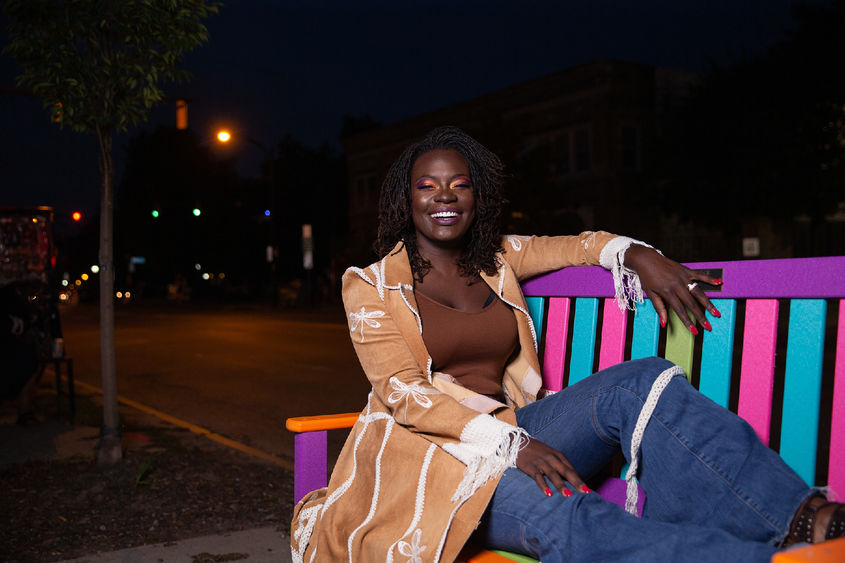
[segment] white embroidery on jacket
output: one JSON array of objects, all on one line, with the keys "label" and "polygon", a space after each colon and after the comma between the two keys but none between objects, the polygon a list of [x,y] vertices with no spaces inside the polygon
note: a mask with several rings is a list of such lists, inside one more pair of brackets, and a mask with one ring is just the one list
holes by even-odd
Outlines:
[{"label": "white embroidery on jacket", "polygon": [[393,376],[389,380],[391,387],[395,390],[386,398],[391,405],[400,402],[403,398],[405,401],[405,423],[407,423],[407,410],[409,406],[409,399],[412,397],[418,405],[427,409],[432,406],[432,401],[424,395],[440,394],[439,390],[425,388],[421,386],[419,382],[408,385],[399,380],[397,377]]},{"label": "white embroidery on jacket", "polygon": [[507,235],[507,239],[515,251],[521,251],[522,247],[522,241],[526,241],[530,240],[531,236],[511,235]]},{"label": "white embroidery on jacket", "polygon": [[350,332],[354,333],[360,325],[361,337],[361,342],[364,342],[364,324],[373,328],[381,328],[381,323],[373,319],[382,317],[385,315],[385,311],[374,310],[369,312],[368,313],[362,305],[360,312],[350,312],[349,316],[352,321],[350,329]]},{"label": "white embroidery on jacket", "polygon": [[355,267],[351,267],[347,269],[355,273],[365,281],[371,285],[375,286],[375,284],[369,277],[361,268]]},{"label": "white embroidery on jacket", "polygon": [[437,449],[437,445],[432,443],[428,448],[421,468],[417,486],[414,513],[413,519],[406,530],[399,539],[390,546],[387,554],[386,563],[393,563],[393,550],[400,540],[412,532],[417,526],[421,518],[424,506],[425,498],[425,492],[428,469],[434,454]]},{"label": "white embroidery on jacket", "polygon": [[409,563],[422,563],[422,559],[420,556],[425,550],[427,546],[421,545],[420,546],[422,530],[418,527],[413,534],[411,539],[411,543],[400,541],[398,545],[398,551],[403,555],[410,558],[406,561]]}]

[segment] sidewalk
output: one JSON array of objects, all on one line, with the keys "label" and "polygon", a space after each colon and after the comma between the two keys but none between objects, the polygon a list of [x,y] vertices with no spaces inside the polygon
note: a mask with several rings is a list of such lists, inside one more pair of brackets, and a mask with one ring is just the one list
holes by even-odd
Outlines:
[{"label": "sidewalk", "polygon": [[108,553],[103,553],[65,561],[60,563],[212,563],[227,561],[248,561],[257,563],[270,562],[291,562],[291,555],[287,538],[281,537],[274,527],[265,527],[233,533],[195,538],[173,542],[136,547]]},{"label": "sidewalk", "polygon": [[[0,477],[8,477],[12,471],[24,476],[18,480],[17,490],[0,491],[9,501],[5,518],[22,518],[11,502],[27,509],[30,502],[55,503],[55,499],[45,499],[58,482],[66,498],[99,496],[89,510],[72,512],[68,507],[43,509],[31,529],[0,548],[0,561],[58,561],[80,563],[126,562],[205,563],[228,561],[272,562],[290,562],[291,558],[285,523],[283,503],[289,498],[288,485],[273,472],[264,481],[274,483],[272,509],[262,509],[261,515],[273,510],[263,525],[260,518],[254,519],[255,527],[250,529],[191,537],[181,528],[171,526],[174,517],[164,518],[161,507],[156,532],[136,534],[135,538],[152,540],[151,544],[61,560],[62,553],[70,554],[67,537],[59,535],[45,547],[36,544],[45,543],[45,530],[68,525],[81,518],[92,520],[86,529],[99,528],[93,535],[120,534],[132,518],[137,525],[137,508],[126,504],[125,498],[113,493],[107,484],[96,490],[97,482],[74,488],[74,481],[62,475],[77,462],[93,466],[94,447],[100,431],[92,422],[98,414],[98,397],[78,389],[77,402],[81,409],[75,426],[57,415],[52,373],[47,372],[39,389],[39,425],[23,428],[16,426],[14,407],[8,403],[0,404]],[[124,433],[124,455],[156,456],[158,451],[167,449],[190,452],[201,449],[203,453],[196,471],[175,479],[185,487],[170,495],[173,504],[197,504],[208,499],[201,489],[189,491],[192,481],[210,481],[212,487],[223,488],[237,479],[228,474],[214,473],[215,468],[209,466],[208,458],[221,459],[218,465],[231,467],[236,463],[262,464],[247,453],[226,447],[125,405],[120,405],[122,423],[130,427]],[[202,517],[219,524],[218,530],[233,527],[227,512],[210,507],[202,512]],[[176,469],[172,464],[166,465],[163,460],[150,479],[153,483],[145,492],[174,479],[168,472]],[[117,506],[123,517],[116,521],[105,521],[106,527],[97,518],[103,504]],[[55,478],[46,483],[34,464],[48,462]],[[249,511],[252,506],[247,501],[250,491],[244,490],[243,503],[234,510]],[[182,512],[174,525],[196,517],[194,513]],[[137,475],[134,465],[129,471],[129,488]],[[178,536],[177,540],[155,543],[168,534]],[[144,505],[143,510],[157,510]]]}]

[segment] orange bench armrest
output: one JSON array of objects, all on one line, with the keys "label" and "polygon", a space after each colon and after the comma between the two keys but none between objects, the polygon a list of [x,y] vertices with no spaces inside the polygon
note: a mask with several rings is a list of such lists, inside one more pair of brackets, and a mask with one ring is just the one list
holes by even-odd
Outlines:
[{"label": "orange bench armrest", "polygon": [[318,431],[345,428],[349,428],[353,426],[357,420],[360,414],[358,411],[353,413],[347,413],[326,415],[295,417],[286,419],[286,428],[290,431],[299,433],[304,432]]}]

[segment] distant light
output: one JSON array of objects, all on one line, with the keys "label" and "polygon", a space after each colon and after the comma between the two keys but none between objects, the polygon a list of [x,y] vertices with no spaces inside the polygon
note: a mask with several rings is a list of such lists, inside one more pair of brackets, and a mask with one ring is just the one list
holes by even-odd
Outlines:
[{"label": "distant light", "polygon": [[264,215],[267,217],[271,216],[269,215],[271,214],[269,209],[268,209],[264,211]]},{"label": "distant light", "polygon": [[73,221],[77,222],[81,220],[82,216],[81,212],[77,211],[76,211],[74,212],[73,212],[71,218],[72,216]]},{"label": "distant light", "polygon": [[201,264],[197,263],[196,262],[194,266],[195,270],[200,271],[201,269]]},{"label": "distant light", "polygon": [[217,137],[218,141],[224,143],[228,142],[231,138],[231,137],[230,133],[226,130],[222,130],[217,133]]},{"label": "distant light", "polygon": [[199,216],[201,215],[201,210],[198,208],[194,208],[192,212],[193,212],[193,215],[198,217]]},{"label": "distant light", "polygon": [[81,286],[82,282],[82,281],[78,279],[73,283],[77,286]]},{"label": "distant light", "polygon": [[218,274],[218,278],[221,279],[225,279],[225,273],[222,272]]},{"label": "distant light", "polygon": [[90,269],[92,273],[96,274],[99,273],[99,269],[100,270],[98,265],[92,265]]},{"label": "distant light", "polygon": [[89,278],[88,274],[86,273],[84,273],[80,276],[83,281],[87,281]]},{"label": "distant light", "polygon": [[33,224],[34,223],[38,223],[38,218],[34,217],[32,219]]},{"label": "distant light", "polygon": [[204,273],[203,272],[202,277],[205,280],[209,280],[210,278],[210,274],[208,273]]},{"label": "distant light", "polygon": [[61,282],[61,285],[65,287],[69,285],[69,283],[67,279],[63,279]]},{"label": "distant light", "polygon": [[119,291],[117,292],[116,293],[116,297],[119,299],[123,298],[123,293]]},{"label": "distant light", "polygon": [[153,218],[158,218],[159,216],[159,211],[155,209],[151,211],[151,214]]},{"label": "distant light", "polygon": [[124,294],[124,296],[126,299],[130,299],[131,297],[131,293],[128,291],[127,290]]}]

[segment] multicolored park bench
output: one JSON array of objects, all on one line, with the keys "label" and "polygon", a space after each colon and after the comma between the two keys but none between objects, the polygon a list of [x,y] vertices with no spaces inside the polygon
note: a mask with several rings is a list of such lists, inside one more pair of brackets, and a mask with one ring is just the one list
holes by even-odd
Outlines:
[{"label": "multicolored park bench", "polygon": [[[648,299],[633,312],[620,311],[613,296],[611,274],[599,267],[566,268],[524,282],[523,288],[538,335],[545,388],[555,392],[604,368],[626,360],[659,355],[683,367],[692,384],[713,400],[737,413],[751,424],[763,442],[774,448],[807,483],[827,487],[845,499],[845,256],[834,257],[694,263],[686,266],[707,271],[724,282],[721,287],[704,289],[722,316],[717,319],[707,314],[713,330],[694,337],[672,313],[666,330],[660,330],[658,317]],[[326,430],[352,427],[359,413],[288,418],[286,428],[295,433],[295,501],[327,483]],[[464,552],[468,563],[536,560],[502,552]],[[845,561],[845,540],[836,540],[824,549],[835,550],[831,560]],[[803,549],[776,555],[774,561],[801,561]],[[805,548],[814,561],[825,561],[818,545]],[[624,505],[624,487],[619,488],[622,497],[611,499]]]}]

